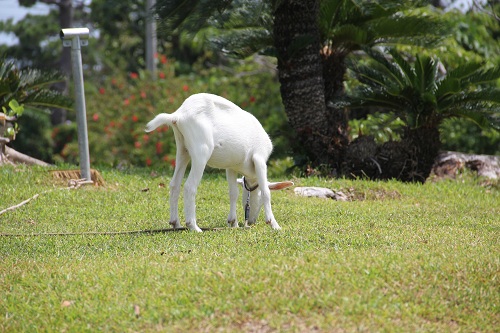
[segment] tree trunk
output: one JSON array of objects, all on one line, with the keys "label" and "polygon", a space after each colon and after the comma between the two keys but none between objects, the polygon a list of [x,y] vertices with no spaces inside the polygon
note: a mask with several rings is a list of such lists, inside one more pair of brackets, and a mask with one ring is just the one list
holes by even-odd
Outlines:
[{"label": "tree trunk", "polygon": [[403,137],[401,141],[390,141],[378,146],[375,142],[373,137],[369,136],[362,136],[352,142],[346,150],[345,159],[343,166],[343,173],[354,178],[360,177],[364,177],[375,180],[380,179],[384,180],[391,179],[396,179],[405,182],[417,182],[424,183],[430,174],[435,160],[439,153],[440,143],[438,127],[432,128],[421,127],[416,129],[406,129]]},{"label": "tree trunk", "polygon": [[345,158],[346,149],[349,144],[348,131],[348,112],[346,108],[339,109],[331,106],[331,102],[335,101],[338,97],[344,94],[344,77],[346,73],[345,54],[331,52],[328,48],[322,50],[323,70],[323,76],[325,83],[325,97],[328,119],[328,123],[331,132],[332,138],[329,151],[329,158],[331,162],[331,167],[339,171]]},{"label": "tree trunk", "polygon": [[296,131],[298,143],[302,150],[294,153],[302,154],[315,165],[326,164],[331,164],[329,151],[331,146],[331,129],[328,125],[328,117],[324,91],[323,68],[319,51],[320,45],[320,35],[317,23],[319,4],[319,0],[286,0],[281,2],[275,13],[274,35],[278,56],[278,64],[280,87],[282,98],[290,125]]},{"label": "tree trunk", "polygon": [[[67,79],[65,81],[57,83],[54,86],[55,89],[61,92],[66,93],[68,92],[68,83],[71,72],[72,65],[71,62],[71,48],[67,47],[62,47],[61,57],[59,61],[59,67],[60,71],[64,73]],[[60,0],[57,4],[59,8],[59,21],[61,29],[66,28],[71,28],[73,23],[73,5],[72,0]],[[67,117],[67,111],[63,109],[53,109],[51,115],[51,124],[56,125],[61,124],[65,122]]]},{"label": "tree trunk", "polygon": [[441,144],[439,131],[437,125],[432,127],[422,127],[414,129],[408,129],[403,137],[403,141],[408,143],[408,146],[412,148],[412,162],[415,166],[414,170],[410,170],[406,175],[405,179],[401,179],[404,181],[414,181],[424,183],[430,174],[435,160],[438,156]]},{"label": "tree trunk", "polygon": [[[0,165],[5,164],[19,164],[34,165],[45,166],[49,166],[51,165],[45,162],[21,153],[7,146],[3,146],[3,147],[0,151]],[[0,147],[2,147],[1,143]]]}]

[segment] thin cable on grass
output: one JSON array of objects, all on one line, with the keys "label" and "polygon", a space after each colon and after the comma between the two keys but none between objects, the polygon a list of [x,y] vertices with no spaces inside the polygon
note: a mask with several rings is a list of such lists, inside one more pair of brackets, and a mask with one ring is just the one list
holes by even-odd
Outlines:
[{"label": "thin cable on grass", "polygon": [[[0,233],[0,237],[21,237],[44,236],[67,236],[90,235],[120,235],[143,234],[150,234],[171,232],[188,231],[192,230],[188,228],[167,228],[165,229],[146,229],[142,230],[122,231],[106,231],[98,232],[100,231],[90,232],[67,232],[45,233],[32,233],[28,234],[6,233]],[[235,229],[233,228],[201,228],[202,231],[219,231],[227,229]]]}]

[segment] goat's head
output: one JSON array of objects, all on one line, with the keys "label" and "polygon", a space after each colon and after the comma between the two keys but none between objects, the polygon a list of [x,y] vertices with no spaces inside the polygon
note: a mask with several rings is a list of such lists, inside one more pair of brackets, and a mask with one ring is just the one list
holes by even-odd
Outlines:
[{"label": "goat's head", "polygon": [[[264,201],[262,197],[262,191],[257,183],[251,185],[245,178],[241,178],[237,181],[242,186],[243,190],[242,201],[243,205],[243,209],[245,213],[245,222],[249,225],[255,224],[261,209],[263,205]],[[266,184],[270,190],[278,190],[286,188],[294,185],[294,183],[289,181],[285,181],[283,182],[275,182]]]}]

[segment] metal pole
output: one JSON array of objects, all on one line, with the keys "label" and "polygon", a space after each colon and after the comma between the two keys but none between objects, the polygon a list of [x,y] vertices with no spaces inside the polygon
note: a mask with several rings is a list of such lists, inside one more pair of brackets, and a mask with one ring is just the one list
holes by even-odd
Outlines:
[{"label": "metal pole", "polygon": [[[87,39],[81,40],[80,35],[88,37],[88,29],[84,28],[79,28],[75,29],[63,29],[61,32],[64,46],[71,46],[71,50],[72,68],[74,85],[77,121],[78,139],[80,166],[80,177],[89,181],[91,180],[90,163],[86,116],[86,107],[85,100],[82,62],[81,53],[81,45],[87,45],[88,41]],[[63,40],[67,38],[71,40]],[[68,36],[65,36],[65,31]]]}]

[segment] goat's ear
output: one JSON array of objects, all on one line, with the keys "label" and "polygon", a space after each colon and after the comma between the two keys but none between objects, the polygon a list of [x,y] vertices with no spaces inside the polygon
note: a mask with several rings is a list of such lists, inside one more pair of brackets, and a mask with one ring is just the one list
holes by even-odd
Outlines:
[{"label": "goat's ear", "polygon": [[285,182],[281,182],[269,183],[268,186],[270,190],[280,190],[286,188],[287,188],[294,185],[294,183],[290,181],[283,181]]}]

